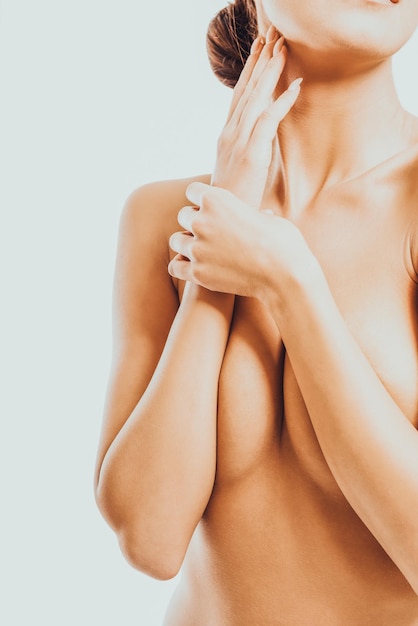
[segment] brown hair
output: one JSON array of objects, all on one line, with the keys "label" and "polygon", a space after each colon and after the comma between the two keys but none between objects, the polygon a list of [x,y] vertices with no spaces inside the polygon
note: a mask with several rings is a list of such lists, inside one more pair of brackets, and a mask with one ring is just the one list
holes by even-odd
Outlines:
[{"label": "brown hair", "polygon": [[234,87],[240,75],[250,51],[251,46],[258,33],[256,8],[254,0],[235,0],[226,7],[219,11],[211,21],[208,28],[206,41],[209,60],[212,69],[221,82],[229,87]]}]

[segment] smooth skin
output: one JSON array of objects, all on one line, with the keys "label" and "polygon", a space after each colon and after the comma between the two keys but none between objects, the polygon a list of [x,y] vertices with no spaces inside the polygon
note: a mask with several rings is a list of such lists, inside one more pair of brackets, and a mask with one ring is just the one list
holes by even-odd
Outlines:
[{"label": "smooth skin", "polygon": [[[418,123],[398,103],[391,76],[390,55],[409,37],[418,21],[417,4],[342,0],[333,2],[322,37],[309,37],[308,26],[320,26],[322,2],[267,0],[258,6],[260,28],[268,42],[257,40],[234,93],[228,120],[219,140],[217,162],[212,177],[147,185],[131,195],[122,217],[115,285],[115,351],[97,467],[97,502],[116,533],[127,559],[140,570],[163,580],[175,575],[183,563],[182,578],[166,616],[165,626],[337,626],[418,626],[418,274]],[[269,22],[281,27],[286,43],[279,36]]]}]

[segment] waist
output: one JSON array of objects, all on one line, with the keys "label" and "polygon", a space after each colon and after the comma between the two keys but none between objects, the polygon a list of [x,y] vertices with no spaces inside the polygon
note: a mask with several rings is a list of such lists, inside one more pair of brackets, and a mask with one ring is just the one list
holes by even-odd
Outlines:
[{"label": "waist", "polygon": [[418,598],[402,575],[342,496],[339,500],[326,496],[310,483],[282,477],[253,476],[229,488],[214,492],[206,512],[197,529],[190,545],[182,571],[181,581],[168,610],[165,626],[322,626],[362,626],[367,623],[383,626],[418,626]]}]

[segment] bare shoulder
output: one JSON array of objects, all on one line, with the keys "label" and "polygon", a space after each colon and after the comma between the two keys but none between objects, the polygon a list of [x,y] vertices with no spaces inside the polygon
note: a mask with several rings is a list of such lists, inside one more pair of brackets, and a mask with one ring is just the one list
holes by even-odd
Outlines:
[{"label": "bare shoulder", "polygon": [[156,339],[165,337],[177,310],[179,286],[168,273],[167,268],[169,261],[173,254],[169,247],[169,239],[172,233],[180,229],[177,219],[178,212],[187,202],[185,192],[189,184],[195,181],[205,182],[210,180],[209,174],[189,178],[149,183],[140,187],[131,193],[126,202],[120,218],[119,237],[114,278],[114,290],[115,344],[133,346],[133,337],[151,337],[154,346],[162,342]]},{"label": "bare shoulder", "polygon": [[132,192],[128,198],[121,216],[121,223],[128,223],[129,228],[149,229],[155,235],[159,235],[168,241],[169,236],[178,229],[177,214],[181,207],[188,203],[185,192],[189,184],[195,181],[210,183],[210,173],[193,177],[153,182],[143,185]]},{"label": "bare shoulder", "polygon": [[137,188],[128,198],[121,215],[114,279],[113,327],[113,358],[97,464],[97,477],[106,452],[147,387],[158,362],[178,307],[178,295],[167,268],[169,254],[168,239],[172,232],[178,230],[177,213],[187,201],[185,194],[188,185],[194,181],[208,182],[211,176],[198,176],[191,178],[150,183]]},{"label": "bare shoulder", "polygon": [[[167,266],[174,254],[169,245],[169,238],[176,231],[181,229],[177,220],[179,210],[188,203],[185,193],[188,186],[195,181],[209,183],[211,175],[207,174],[186,178],[153,182],[143,185],[132,192],[125,203],[120,219],[118,253],[115,275],[116,294],[126,315],[126,311],[131,309],[134,323],[130,324],[131,330],[140,326],[136,313],[138,300],[143,299],[145,292],[148,302],[154,301],[155,308],[164,308],[171,311],[181,297],[183,284],[168,275]],[[170,291],[175,288],[175,300],[169,307]]]}]

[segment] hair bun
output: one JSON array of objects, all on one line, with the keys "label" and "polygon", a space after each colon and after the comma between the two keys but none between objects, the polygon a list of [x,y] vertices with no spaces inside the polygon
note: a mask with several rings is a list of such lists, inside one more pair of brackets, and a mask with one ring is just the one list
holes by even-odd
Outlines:
[{"label": "hair bun", "polygon": [[238,80],[250,52],[252,43],[257,35],[257,15],[254,0],[237,0],[220,10],[211,21],[208,28],[206,41],[209,60],[212,70],[222,83],[229,87],[234,87]]}]

